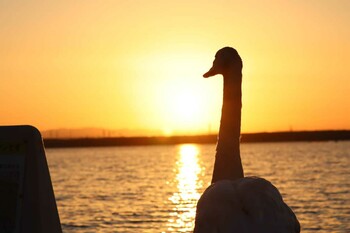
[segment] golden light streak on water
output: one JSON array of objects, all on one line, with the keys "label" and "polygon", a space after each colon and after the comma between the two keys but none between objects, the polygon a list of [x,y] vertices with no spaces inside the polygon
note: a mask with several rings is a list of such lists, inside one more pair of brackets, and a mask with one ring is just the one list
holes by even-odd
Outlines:
[{"label": "golden light streak on water", "polygon": [[198,200],[200,196],[199,190],[202,186],[201,182],[198,181],[198,177],[201,171],[201,168],[198,162],[199,149],[196,145],[188,144],[184,144],[179,147],[178,160],[176,164],[176,168],[177,174],[176,173],[177,190],[169,199],[174,205],[173,211],[170,215],[170,218],[168,224],[168,231],[185,232],[190,232],[193,230],[196,211],[196,205]]}]

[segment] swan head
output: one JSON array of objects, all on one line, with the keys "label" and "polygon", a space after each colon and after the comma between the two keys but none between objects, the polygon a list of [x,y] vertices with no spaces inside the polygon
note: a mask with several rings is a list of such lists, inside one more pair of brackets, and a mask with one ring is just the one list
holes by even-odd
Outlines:
[{"label": "swan head", "polygon": [[265,179],[256,177],[246,177],[236,180],[220,180],[209,186],[203,194],[198,202],[196,216],[194,233],[211,233],[220,232],[224,233],[235,232],[246,233],[259,232],[264,233],[279,232],[300,233],[300,225],[294,213],[283,200],[281,195],[275,186]]},{"label": "swan head", "polygon": [[242,68],[242,61],[238,53],[234,48],[230,47],[225,47],[217,51],[213,64],[210,70],[203,75],[204,78],[206,78],[219,74],[225,75],[228,72],[232,70],[237,70],[241,72]]}]

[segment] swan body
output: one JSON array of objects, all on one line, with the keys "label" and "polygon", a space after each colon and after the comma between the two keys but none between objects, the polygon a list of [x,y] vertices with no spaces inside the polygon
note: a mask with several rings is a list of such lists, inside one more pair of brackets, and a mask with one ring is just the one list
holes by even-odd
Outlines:
[{"label": "swan body", "polygon": [[293,233],[300,232],[300,226],[298,221],[291,209],[284,202],[277,188],[268,181],[262,178],[256,177],[245,177],[234,181],[230,180],[220,180],[209,186],[203,194],[198,202],[197,206],[196,221],[194,233],[233,233],[237,232],[242,233]]},{"label": "swan body", "polygon": [[194,233],[228,233],[232,232],[247,233],[296,233],[300,232],[300,225],[294,213],[283,200],[277,188],[268,181],[262,178],[256,177],[244,177],[240,154],[240,147],[241,101],[242,61],[236,50],[230,47],[224,47],[216,53],[212,68],[202,76],[206,78],[219,74],[223,75],[224,83],[222,112],[212,180],[212,184],[207,188],[198,201],[196,215]]}]

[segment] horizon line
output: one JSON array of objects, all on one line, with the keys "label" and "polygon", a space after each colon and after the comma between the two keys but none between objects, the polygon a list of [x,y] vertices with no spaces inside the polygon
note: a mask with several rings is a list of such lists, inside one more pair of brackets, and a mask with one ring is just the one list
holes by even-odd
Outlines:
[{"label": "horizon line", "polygon": [[[49,148],[62,147],[96,147],[119,146],[155,145],[163,145],[186,144],[190,143],[197,144],[211,144],[217,142],[217,134],[212,134],[208,135],[197,135],[193,136],[189,135],[185,136],[157,136],[121,137],[77,138],[43,138],[45,146]],[[325,130],[323,131],[313,131],[277,132],[245,133],[241,134],[241,143],[262,142],[286,142],[317,141],[341,141],[350,140],[350,130]]]}]

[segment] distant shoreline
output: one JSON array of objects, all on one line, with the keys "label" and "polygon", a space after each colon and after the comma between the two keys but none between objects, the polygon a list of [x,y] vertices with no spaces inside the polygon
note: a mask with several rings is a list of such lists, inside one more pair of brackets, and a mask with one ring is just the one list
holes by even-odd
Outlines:
[{"label": "distant shoreline", "polygon": [[[96,138],[53,139],[44,139],[45,148],[66,148],[79,147],[97,147],[120,146],[168,145],[188,143],[205,144],[216,143],[217,139],[217,134],[211,134],[209,135],[185,136],[173,136],[167,137],[163,136],[155,137],[118,137]],[[350,140],[350,130],[328,130],[326,131],[306,131],[284,132],[275,132],[267,133],[269,132],[255,133],[245,133],[241,135],[241,143],[266,142],[289,142],[312,141],[339,141]]]}]

